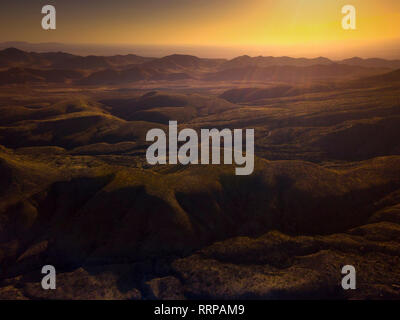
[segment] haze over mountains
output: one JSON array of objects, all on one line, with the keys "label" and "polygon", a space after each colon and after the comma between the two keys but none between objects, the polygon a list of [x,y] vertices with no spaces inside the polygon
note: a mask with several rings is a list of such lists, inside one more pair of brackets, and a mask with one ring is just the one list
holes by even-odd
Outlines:
[{"label": "haze over mountains", "polygon": [[71,82],[82,85],[111,85],[145,80],[154,81],[165,80],[169,81],[191,79],[202,81],[252,81],[261,82],[276,81],[304,83],[323,80],[355,79],[384,73],[400,68],[400,60],[369,59],[353,58],[340,61],[334,61],[321,57],[313,59],[284,57],[256,57],[242,56],[230,60],[222,59],[204,59],[193,56],[176,54],[160,58],[143,57],[132,54],[111,56],[80,56],[59,52],[40,53],[26,52],[13,47],[0,51],[0,84],[49,82],[60,83]]}]

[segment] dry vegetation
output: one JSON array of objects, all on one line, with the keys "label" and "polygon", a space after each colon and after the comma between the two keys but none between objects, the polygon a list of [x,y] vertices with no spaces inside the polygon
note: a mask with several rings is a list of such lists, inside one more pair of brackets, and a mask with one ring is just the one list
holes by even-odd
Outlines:
[{"label": "dry vegetation", "polygon": [[[241,57],[230,61],[202,59],[177,55],[159,59],[134,56],[100,57],[55,56],[12,52],[15,58],[12,63],[4,50],[0,55],[0,65],[19,68],[0,90],[0,299],[66,299],[277,298],[320,298],[351,299],[400,297],[400,82],[399,74],[390,70],[397,62],[350,60],[340,68],[329,59],[304,60]],[[232,166],[148,166],[144,156],[147,144],[144,140],[147,129],[166,126],[169,120],[178,120],[181,127],[202,128],[255,128],[256,166],[252,176],[236,177]],[[40,268],[45,264],[55,265],[58,272],[56,293],[43,291],[40,286]],[[341,267],[346,264],[356,265],[358,290],[346,293],[340,288]],[[85,77],[72,84],[71,75]],[[55,72],[57,82],[45,78]],[[143,78],[132,77],[134,70]],[[364,79],[349,79],[368,74]]]}]

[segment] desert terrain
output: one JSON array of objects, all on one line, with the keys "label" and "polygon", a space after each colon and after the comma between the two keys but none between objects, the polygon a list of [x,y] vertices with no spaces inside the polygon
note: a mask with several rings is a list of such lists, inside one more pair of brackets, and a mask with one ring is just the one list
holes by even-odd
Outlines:
[{"label": "desert terrain", "polygon": [[[60,52],[38,53],[9,48],[0,53],[0,299],[400,299],[400,60],[352,58],[336,61],[325,58],[257,57],[242,56],[232,59],[210,59],[178,54],[158,58],[129,55],[84,57]],[[146,132],[153,128],[167,128],[169,120],[177,120],[180,128],[255,129],[255,170],[251,176],[236,176],[232,165],[149,165],[146,161]],[[44,291],[41,287],[41,267],[47,263],[57,268],[57,290]],[[357,290],[343,290],[341,268],[349,263],[357,269]]]}]

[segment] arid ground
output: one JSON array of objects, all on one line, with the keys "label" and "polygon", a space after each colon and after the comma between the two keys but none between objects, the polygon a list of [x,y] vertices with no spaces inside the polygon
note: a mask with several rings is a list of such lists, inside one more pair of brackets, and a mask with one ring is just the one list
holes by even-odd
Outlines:
[{"label": "arid ground", "polygon": [[[338,61],[323,58],[301,59],[286,57],[240,57],[233,59],[205,59],[184,55],[155,58],[132,55],[83,57],[64,53],[36,53],[10,48],[0,52],[0,299],[396,299],[400,299],[400,61],[354,58]],[[177,120],[180,128],[255,129],[255,170],[251,176],[236,176],[232,165],[149,165],[146,161],[146,132],[152,128],[167,128],[169,120]],[[47,264],[54,265],[57,271],[57,290],[42,290],[40,269]],[[354,265],[357,271],[357,289],[344,291],[341,285],[343,265]]]}]

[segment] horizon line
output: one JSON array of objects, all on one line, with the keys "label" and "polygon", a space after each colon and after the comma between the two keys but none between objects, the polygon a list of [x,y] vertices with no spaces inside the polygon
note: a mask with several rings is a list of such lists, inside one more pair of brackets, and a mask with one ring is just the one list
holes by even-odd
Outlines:
[{"label": "horizon line", "polygon": [[[338,58],[333,58],[326,55],[317,54],[313,55],[309,54],[297,54],[292,55],[284,54],[265,54],[260,53],[252,54],[251,50],[268,51],[268,47],[254,46],[231,46],[203,45],[177,44],[124,44],[80,43],[58,42],[32,42],[16,40],[14,41],[0,41],[0,50],[4,50],[10,48],[15,48],[27,52],[45,53],[46,52],[60,52],[67,53],[79,56],[109,56],[133,54],[146,57],[160,58],[176,54],[193,56],[204,59],[224,59],[229,60],[244,56],[248,56],[252,58],[261,57],[275,57],[277,58],[286,57],[298,59],[314,59],[323,58],[328,59],[334,62],[349,59],[357,58],[365,60],[370,59],[381,59],[391,61],[400,60],[400,56],[395,58],[387,58],[377,55],[366,56],[358,55],[348,55]],[[214,50],[220,51],[209,55],[202,55],[201,52],[192,52],[198,50]],[[241,51],[236,54],[227,52],[231,50]],[[151,54],[149,51],[157,50],[158,54]],[[246,48],[251,49],[245,52]],[[26,48],[30,46],[35,48]],[[183,50],[187,52],[179,51]],[[226,54],[223,54],[224,50]]]}]

